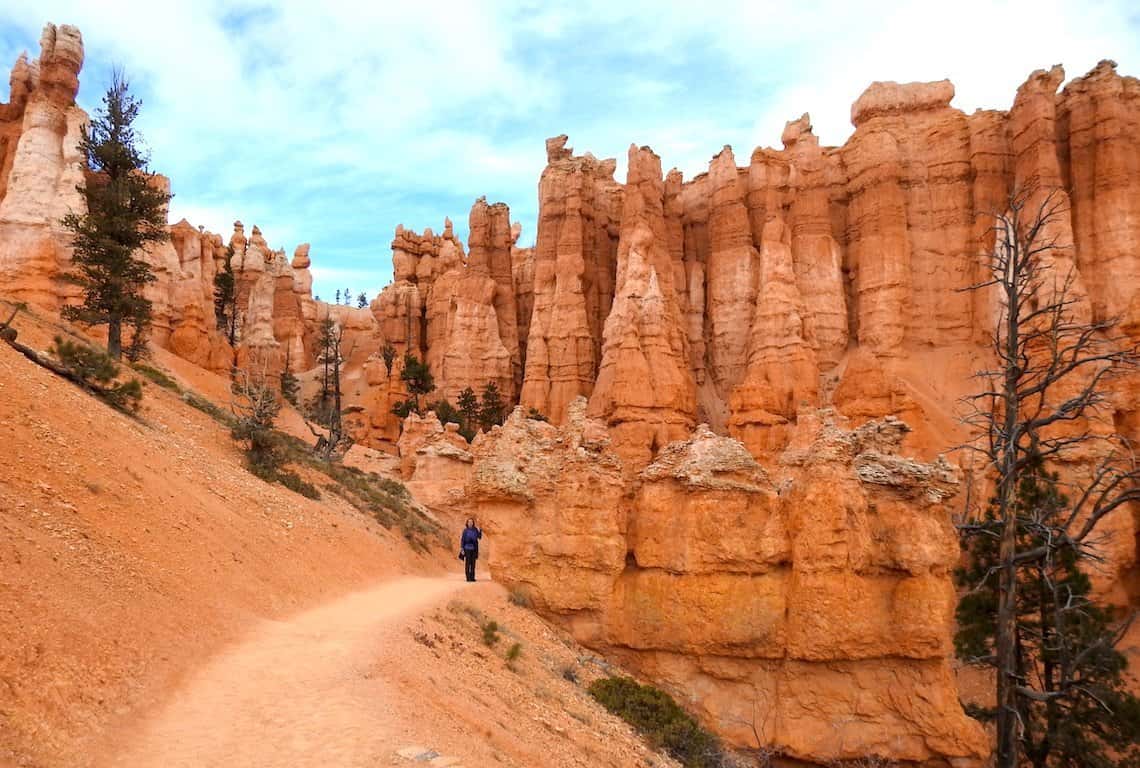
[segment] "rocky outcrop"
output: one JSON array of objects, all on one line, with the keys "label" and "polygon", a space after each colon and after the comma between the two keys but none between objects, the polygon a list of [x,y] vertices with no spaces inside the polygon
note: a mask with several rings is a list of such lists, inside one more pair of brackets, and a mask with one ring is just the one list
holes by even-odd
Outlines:
[{"label": "rocky outcrop", "polygon": [[604,328],[602,358],[594,392],[590,399],[590,416],[603,419],[610,427],[617,449],[633,466],[646,464],[661,447],[687,433],[696,411],[695,386],[688,364],[687,338],[675,283],[674,261],[665,246],[664,186],[659,158],[647,148],[629,148],[629,180],[626,187],[618,252],[616,295]]},{"label": "rocky outcrop", "polygon": [[515,222],[512,226],[512,248],[511,252],[512,276],[517,312],[517,331],[521,362],[525,371],[527,342],[534,305],[534,248],[524,248],[516,246],[522,230],[521,224]]},{"label": "rocky outcrop", "polygon": [[22,54],[12,71],[10,102],[0,106],[0,167],[5,173],[0,185],[0,283],[6,294],[47,308],[58,308],[75,291],[58,280],[69,264],[70,251],[60,220],[69,212],[82,212],[86,207],[76,187],[84,182],[85,161],[77,147],[87,114],[74,103],[84,54],[82,38],[75,26],[47,24],[40,39],[40,57],[31,62]]},{"label": "rocky outcrop", "polygon": [[[740,744],[754,744],[754,735],[789,757],[818,762],[876,755],[902,761],[952,760],[961,765],[980,764],[987,747],[981,727],[962,713],[949,664],[954,594],[949,572],[957,561],[957,546],[946,503],[957,488],[957,472],[942,460],[929,465],[897,454],[906,426],[889,417],[852,430],[839,425],[832,412],[804,413],[780,463],[765,470],[741,443],[699,426],[689,439],[666,445],[624,496],[620,460],[606,442],[604,424],[584,418],[580,399],[563,430],[514,414],[504,427],[478,439],[468,499],[495,542],[489,561],[494,578],[529,595],[539,610],[571,631],[578,640],[620,659],[682,695],[719,731]],[[864,698],[863,692],[886,691],[892,696]]]},{"label": "rocky outcrop", "polygon": [[405,484],[417,500],[431,508],[441,508],[453,505],[462,498],[464,488],[471,477],[473,460],[467,441],[458,432],[458,425],[453,423],[441,424],[435,413],[429,410],[423,418],[411,413],[405,420],[398,444],[400,457],[400,473],[405,479]]},{"label": "rocky outcrop", "polygon": [[[610,451],[607,430],[602,423],[585,419],[586,400],[580,397],[568,404],[566,426],[560,429],[547,422],[526,419],[521,407],[515,410],[502,427],[474,441],[474,469],[466,491],[489,535],[495,537],[495,553],[488,561],[497,580],[509,570],[509,581],[533,599],[540,610],[574,625],[576,635],[598,640],[604,630],[602,619],[612,595],[613,582],[625,568],[626,554],[622,521],[615,512],[624,490],[620,460]],[[499,535],[513,529],[513,535]]]},{"label": "rocky outcrop", "polygon": [[513,247],[518,235],[512,228],[508,206],[504,202],[488,206],[485,198],[479,198],[472,207],[469,219],[469,253],[467,268],[470,273],[490,276],[494,283],[491,305],[497,320],[497,337],[510,358],[510,380],[505,392],[511,399],[517,394],[522,378],[522,364],[519,346],[519,316],[514,282]]},{"label": "rocky outcrop", "polygon": [[566,135],[547,140],[547,166],[539,183],[539,223],[534,258],[534,305],[527,345],[527,364],[521,397],[524,407],[537,409],[559,424],[565,419],[567,405],[580,395],[589,395],[593,390],[601,358],[602,332],[613,302],[623,187],[614,180],[615,160],[599,161],[591,155],[575,156],[566,146]]}]

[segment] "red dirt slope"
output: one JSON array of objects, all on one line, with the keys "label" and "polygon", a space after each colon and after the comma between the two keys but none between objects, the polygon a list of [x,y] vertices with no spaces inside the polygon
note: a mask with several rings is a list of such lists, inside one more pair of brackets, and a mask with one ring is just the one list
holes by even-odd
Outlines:
[{"label": "red dirt slope", "polygon": [[[317,502],[257,479],[242,468],[240,452],[221,426],[168,391],[148,384],[139,421],[120,414],[0,343],[0,765],[87,765],[98,746],[158,701],[187,671],[259,619],[284,617],[400,572],[437,572],[437,561],[414,555],[398,533],[389,533],[328,492]],[[56,329],[25,314],[16,322],[21,341],[43,350]]]}]

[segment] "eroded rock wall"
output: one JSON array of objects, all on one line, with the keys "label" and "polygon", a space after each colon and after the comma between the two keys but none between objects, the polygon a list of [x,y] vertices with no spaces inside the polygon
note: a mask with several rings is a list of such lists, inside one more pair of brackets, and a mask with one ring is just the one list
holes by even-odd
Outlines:
[{"label": "eroded rock wall", "polygon": [[961,765],[979,765],[987,750],[983,729],[961,711],[950,665],[950,637],[955,598],[950,572],[959,555],[947,503],[959,485],[956,470],[942,460],[925,464],[897,453],[907,426],[892,417],[847,429],[832,411],[801,413],[787,449],[773,467],[761,467],[741,442],[699,426],[688,439],[671,443],[629,485],[603,422],[587,419],[582,398],[571,404],[565,428],[526,419],[518,408],[503,427],[476,440],[468,500],[491,536],[490,566],[495,579],[528,595],[540,611],[568,628],[577,638],[661,682],[691,704],[720,732],[740,745],[754,744],[755,734],[785,755],[814,762],[875,756],[904,761],[954,760]]}]

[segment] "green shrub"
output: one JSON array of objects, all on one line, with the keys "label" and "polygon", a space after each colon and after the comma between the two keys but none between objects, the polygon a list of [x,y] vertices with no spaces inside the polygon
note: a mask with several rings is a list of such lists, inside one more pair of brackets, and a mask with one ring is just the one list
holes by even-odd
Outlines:
[{"label": "green shrub", "polygon": [[445,398],[427,404],[429,409],[433,411],[442,425],[450,422],[462,426],[462,414]]},{"label": "green shrub", "polygon": [[187,391],[182,394],[183,401],[192,407],[206,414],[222,425],[233,428],[235,422],[234,417],[229,413],[205,398],[192,392]]},{"label": "green shrub", "polygon": [[301,464],[324,474],[333,482],[324,486],[327,491],[342,498],[362,513],[370,515],[381,525],[388,529],[398,528],[414,550],[427,553],[432,542],[446,546],[447,540],[439,524],[424,515],[404,485],[398,481],[334,462],[325,462],[313,455],[311,445],[285,433],[275,432],[285,461]]},{"label": "green shrub", "polygon": [[279,471],[276,478],[279,483],[289,489],[305,497],[316,500],[321,498],[321,494],[315,485],[306,481],[293,471]]},{"label": "green shrub", "polygon": [[596,680],[587,688],[590,695],[609,711],[629,723],[652,743],[655,748],[663,749],[687,768],[721,768],[727,764],[727,758],[717,738],[705,730],[666,693],[652,686],[642,685],[627,677],[610,677]]},{"label": "green shrub", "polygon": [[125,412],[134,413],[138,411],[143,394],[141,382],[137,379],[131,379],[125,382],[112,386],[101,395],[106,402],[118,410]]},{"label": "green shrub", "polygon": [[73,342],[56,335],[51,352],[73,379],[117,410],[129,413],[137,412],[142,400],[142,384],[135,378],[121,383],[115,381],[120,369],[108,354],[86,344]]},{"label": "green shrub", "polygon": [[280,391],[284,400],[295,407],[298,405],[298,396],[300,389],[300,384],[298,378],[287,368],[281,371],[279,382]]},{"label": "green shrub", "polygon": [[496,644],[500,638],[499,639],[498,631],[499,627],[496,621],[492,620],[487,622],[482,626],[483,636],[483,642],[488,646],[492,646]]},{"label": "green shrub", "polygon": [[545,422],[549,421],[548,417],[533,407],[530,407],[526,415],[527,419]]},{"label": "green shrub", "polygon": [[146,364],[138,363],[133,366],[136,371],[154,383],[163,388],[177,393],[181,393],[181,388],[175,381],[162,371]]},{"label": "green shrub", "polygon": [[520,658],[522,651],[522,646],[520,642],[516,642],[511,645],[506,653],[506,659],[508,666],[513,667],[514,663]]},{"label": "green shrub", "polygon": [[235,413],[235,422],[230,432],[234,439],[244,442],[245,453],[251,472],[257,476],[268,481],[276,480],[284,460],[284,453],[274,425],[281,406],[275,393],[264,376],[252,375],[247,371],[239,371],[231,387],[235,398],[230,405]]}]

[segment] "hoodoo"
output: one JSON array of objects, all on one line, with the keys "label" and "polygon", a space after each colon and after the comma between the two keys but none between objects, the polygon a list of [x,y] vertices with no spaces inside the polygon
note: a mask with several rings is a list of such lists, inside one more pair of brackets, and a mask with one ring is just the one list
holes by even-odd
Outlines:
[{"label": "hoodoo", "polygon": [[[506,202],[474,201],[466,245],[446,218],[440,231],[397,228],[391,241],[393,280],[365,307],[334,306],[313,298],[311,269],[322,253],[300,243],[289,260],[258,227],[236,222],[228,238],[181,220],[143,256],[157,278],[145,290],[154,307],[152,344],[211,372],[254,358],[297,373],[310,396],[320,369],[319,329],[325,319],[341,329],[344,401],[355,443],[399,457],[413,492],[425,503],[485,521],[490,571],[576,640],[667,689],[731,745],[769,747],[793,759],[821,764],[871,755],[915,765],[982,766],[991,751],[985,730],[963,710],[952,645],[958,541],[953,524],[968,488],[981,489],[969,457],[948,452],[968,437],[955,405],[978,386],[972,374],[992,359],[989,335],[1003,306],[993,292],[973,291],[995,246],[992,219],[1016,190],[1056,190],[1065,204],[1051,226],[1053,274],[1071,274],[1074,305],[1086,321],[1118,319],[1122,345],[1140,341],[1140,82],[1106,61],[1065,85],[1061,67],[1033,72],[1005,110],[959,111],[951,82],[870,84],[850,108],[854,134],[840,147],[820,146],[807,113],[787,123],[780,148],[720,149],[704,173],[686,180],[648,147],[630,146],[625,182],[614,179],[616,161],[573,152],[565,135],[547,139],[534,248],[523,247]],[[65,279],[72,248],[60,220],[86,204],[76,190],[86,171],[77,143],[87,115],[74,103],[85,53],[78,29],[47,25],[37,61],[21,57],[12,69],[10,101],[0,106],[0,295],[52,314],[77,297]],[[409,391],[400,373],[412,358],[427,365],[436,385],[428,400],[456,404],[463,390],[495,384],[511,415],[470,442],[431,415],[396,416]],[[1094,588],[1108,603],[1133,610],[1140,604],[1140,512],[1126,504],[1112,516]],[[1133,373],[1115,378],[1090,430],[1115,431],[1140,443],[1140,379]],[[216,320],[215,277],[228,260],[234,273],[239,332],[233,346]],[[1124,646],[1140,647],[1136,628]],[[1065,471],[1088,469],[1075,458]]]}]

